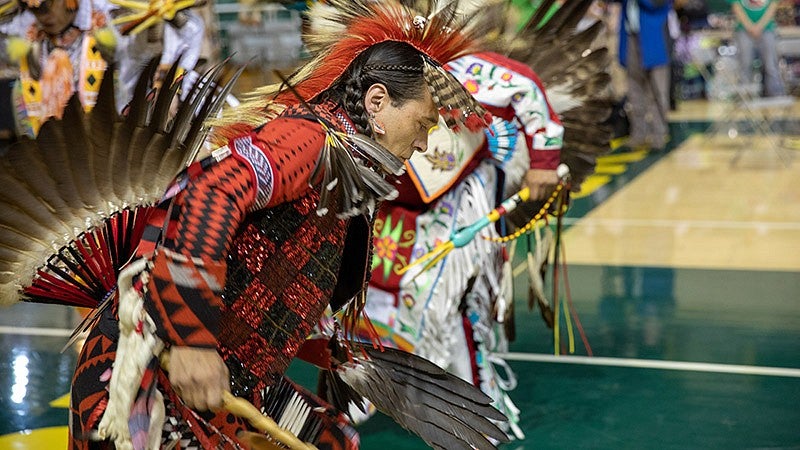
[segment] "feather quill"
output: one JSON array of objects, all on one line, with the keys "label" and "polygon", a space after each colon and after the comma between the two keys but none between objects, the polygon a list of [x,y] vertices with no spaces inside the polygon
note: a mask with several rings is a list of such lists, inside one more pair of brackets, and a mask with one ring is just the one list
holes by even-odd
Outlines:
[{"label": "feather quill", "polygon": [[69,143],[69,165],[63,169],[72,171],[72,178],[77,184],[78,192],[85,208],[100,213],[99,209],[102,205],[103,201],[98,192],[94,177],[86,175],[93,173],[92,145],[87,134],[87,126],[85,120],[85,115],[78,112],[83,108],[77,97],[73,95],[67,103],[66,112],[61,121],[65,141]]},{"label": "feather quill", "polygon": [[[111,165],[111,144],[115,127],[115,122],[118,117],[115,97],[114,76],[104,76],[102,80],[96,103],[87,121],[87,126],[90,131],[89,137],[92,147],[93,159],[93,175],[98,189],[98,193],[107,203],[119,204],[120,200],[114,194],[112,177],[113,171]],[[111,70],[114,71],[113,64]]]},{"label": "feather quill", "polygon": [[338,370],[339,375],[353,390],[369,400],[380,410],[391,417],[402,426],[418,435],[434,448],[451,449],[462,448],[495,449],[494,445],[488,440],[487,436],[504,443],[509,439],[491,420],[505,420],[505,416],[490,405],[491,399],[473,386],[418,356],[389,348],[382,350],[364,348],[368,358],[356,357],[353,363],[344,363]]}]

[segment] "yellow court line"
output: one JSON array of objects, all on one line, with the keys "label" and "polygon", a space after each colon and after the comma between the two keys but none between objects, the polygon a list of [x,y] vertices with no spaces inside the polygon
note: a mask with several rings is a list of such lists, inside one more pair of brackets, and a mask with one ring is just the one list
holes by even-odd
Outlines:
[{"label": "yellow court line", "polygon": [[50,449],[60,449],[67,448],[68,440],[68,426],[60,426],[21,431],[14,433],[0,436],[0,448],[7,450],[27,450]]},{"label": "yellow court line", "polygon": [[628,140],[628,136],[625,136],[621,137],[615,138],[610,141],[609,145],[612,150],[614,150],[620,147]]},{"label": "yellow court line", "polygon": [[625,172],[627,168],[627,165],[623,164],[610,163],[603,161],[599,161],[595,169],[595,173],[598,174],[619,175]]},{"label": "yellow court line", "polygon": [[591,175],[581,184],[581,188],[580,192],[576,192],[571,194],[572,199],[577,199],[585,197],[590,195],[603,185],[607,184],[611,181],[612,177],[609,175]]},{"label": "yellow court line", "polygon": [[598,164],[619,163],[627,163],[639,161],[643,159],[647,156],[648,152],[647,150],[635,150],[629,152],[607,155],[598,157]]},{"label": "yellow court line", "polygon": [[53,408],[69,408],[70,400],[70,394],[66,394],[49,403],[49,405]]}]

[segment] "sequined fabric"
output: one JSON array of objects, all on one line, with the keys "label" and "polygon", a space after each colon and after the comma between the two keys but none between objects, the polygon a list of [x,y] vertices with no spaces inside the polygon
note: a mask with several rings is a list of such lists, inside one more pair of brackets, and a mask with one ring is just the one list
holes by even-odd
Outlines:
[{"label": "sequined fabric", "polygon": [[220,322],[219,349],[231,372],[232,390],[237,395],[247,395],[254,390],[270,384],[285,371],[300,345],[320,318],[330,299],[335,286],[345,239],[346,223],[331,214],[319,218],[315,211],[318,194],[312,191],[297,201],[255,214],[244,224],[234,241],[228,260],[227,284],[223,296],[224,308]]}]

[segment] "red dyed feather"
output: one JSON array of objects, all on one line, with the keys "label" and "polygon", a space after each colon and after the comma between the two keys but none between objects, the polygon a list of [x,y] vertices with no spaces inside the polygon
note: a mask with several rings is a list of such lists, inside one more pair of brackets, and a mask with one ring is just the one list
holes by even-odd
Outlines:
[{"label": "red dyed feather", "polygon": [[[459,30],[451,28],[445,20],[436,16],[430,17],[423,27],[416,27],[413,23],[416,14],[411,10],[398,4],[386,2],[371,5],[373,16],[362,17],[348,25],[343,38],[329,48],[319,62],[319,67],[307,78],[294,84],[295,89],[305,99],[310,99],[329,88],[359,54],[373,45],[387,41],[397,41],[407,43],[440,64],[444,63],[475,50],[475,42]],[[277,98],[278,103],[293,104],[298,102],[296,96],[289,92],[283,92]]]}]

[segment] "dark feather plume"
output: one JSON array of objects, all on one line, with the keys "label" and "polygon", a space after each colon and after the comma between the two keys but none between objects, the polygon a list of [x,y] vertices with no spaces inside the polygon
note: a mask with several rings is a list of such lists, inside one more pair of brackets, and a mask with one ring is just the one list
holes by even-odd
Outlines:
[{"label": "dark feather plume", "polygon": [[[561,151],[562,161],[570,167],[571,183],[576,186],[594,171],[597,156],[609,152],[613,130],[607,122],[612,110],[612,102],[607,93],[610,77],[608,73],[608,52],[606,48],[596,46],[595,42],[604,25],[599,21],[579,32],[576,27],[591,5],[591,0],[568,0],[546,21],[547,14],[554,4],[555,0],[545,0],[518,34],[510,40],[500,38],[494,42],[494,50],[529,65],[539,77],[544,85],[550,103],[563,120],[564,131],[564,143]],[[500,36],[508,36],[504,23],[498,23],[501,30],[496,33]]]},{"label": "dark feather plume", "polygon": [[[42,126],[35,140],[24,137],[9,149],[0,165],[0,181],[4,185],[0,197],[0,304],[10,304],[17,300],[95,307],[114,291],[117,273],[132,254],[141,236],[150,208],[161,196],[174,175],[182,168],[188,158],[186,153],[197,149],[203,126],[190,126],[192,121],[203,122],[207,116],[216,114],[220,104],[214,76],[204,78],[207,86],[196,90],[190,106],[178,108],[184,112],[181,122],[171,120],[167,106],[174,101],[177,91],[173,86],[154,92],[151,82],[156,63],[154,59],[140,78],[126,116],[117,115],[111,64],[104,77],[95,108],[87,115],[74,95],[67,104],[62,118],[48,120]],[[226,93],[229,85],[219,90]]]},{"label": "dark feather plume", "polygon": [[[489,439],[507,443],[508,437],[492,421],[507,421],[504,415],[491,405],[491,399],[477,388],[422,358],[412,354],[389,348],[382,350],[366,348],[357,351],[353,361],[345,363],[337,368],[337,375],[354,391],[370,401],[376,408],[396,421],[400,425],[418,435],[434,449],[494,449],[495,445]],[[368,356],[362,357],[358,354],[363,351]]]}]

